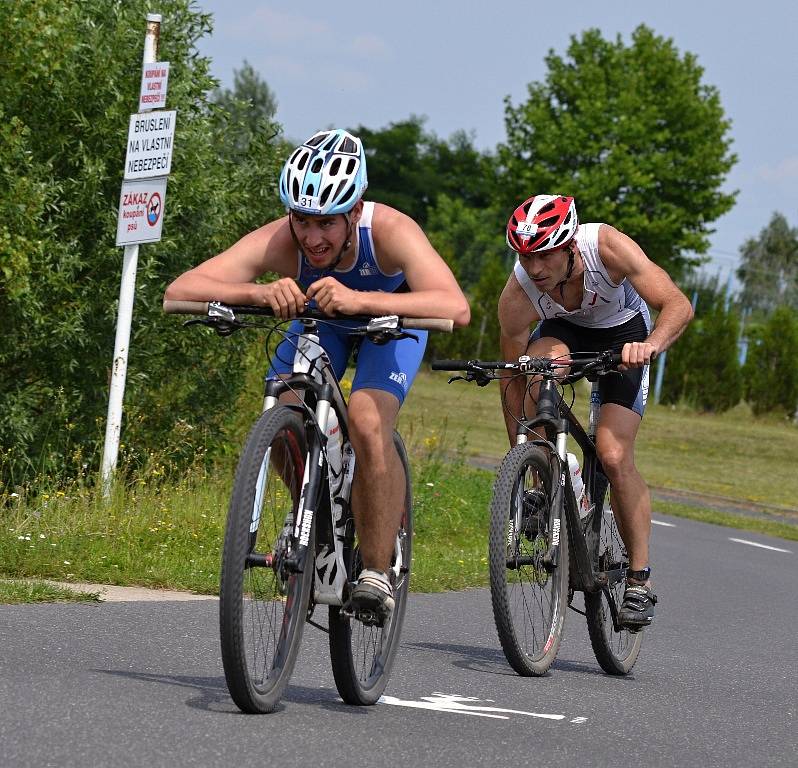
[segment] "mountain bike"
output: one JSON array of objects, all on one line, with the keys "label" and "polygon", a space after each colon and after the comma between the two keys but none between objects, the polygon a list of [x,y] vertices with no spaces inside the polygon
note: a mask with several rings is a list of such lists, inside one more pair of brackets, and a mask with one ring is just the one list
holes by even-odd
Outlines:
[{"label": "mountain bike", "polygon": [[[224,673],[231,696],[238,707],[248,713],[270,713],[276,708],[292,673],[306,622],[328,633],[332,671],[338,691],[345,703],[364,705],[376,704],[387,683],[398,647],[406,605],[410,572],[413,523],[410,472],[405,448],[398,432],[393,439],[406,475],[405,505],[389,573],[396,603],[390,618],[381,623],[371,614],[354,614],[348,599],[362,566],[349,498],[356,460],[349,438],[346,400],[317,334],[321,322],[342,325],[352,336],[378,343],[412,336],[411,329],[452,330],[451,320],[388,317],[328,316],[310,307],[298,316],[303,329],[294,339],[293,372],[285,377],[266,380],[263,412],[251,429],[237,466],[224,537],[220,589],[220,635]],[[266,321],[244,319],[272,315],[270,308],[226,305],[218,302],[164,301],[165,312],[201,315],[185,324],[203,323],[225,336],[243,327],[265,327]],[[327,628],[312,619],[317,605],[329,608]],[[266,326],[286,338],[285,321]]]},{"label": "mountain bike", "polygon": [[[621,355],[609,351],[601,353],[571,353],[566,360],[523,356],[513,363],[472,360],[442,360],[431,363],[434,370],[463,372],[448,381],[465,380],[483,386],[502,376],[517,376],[526,378],[528,397],[536,380],[540,382],[535,418],[518,418],[516,443],[501,461],[493,487],[489,541],[490,583],[494,617],[500,642],[511,667],[521,676],[545,675],[557,655],[563,634],[566,606],[585,615],[591,643],[598,663],[607,674],[622,675],[629,673],[639,656],[643,633],[630,631],[618,624],[629,562],[612,507],[611,487],[596,453],[595,439],[600,403],[598,376],[614,375]],[[592,382],[587,431],[582,426],[564,397],[566,389],[585,376]],[[575,495],[567,458],[567,440],[569,433],[581,450],[585,497],[581,504]],[[584,593],[585,612],[572,605],[575,591]]]}]

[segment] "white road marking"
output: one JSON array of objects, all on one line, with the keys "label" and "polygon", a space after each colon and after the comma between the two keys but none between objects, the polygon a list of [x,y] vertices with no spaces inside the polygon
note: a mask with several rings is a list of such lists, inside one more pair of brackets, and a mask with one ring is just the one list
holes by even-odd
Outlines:
[{"label": "white road marking", "polygon": [[[566,715],[531,712],[498,707],[479,705],[487,701],[472,697],[465,697],[457,695],[438,693],[434,693],[430,696],[422,697],[420,701],[404,700],[391,696],[382,696],[378,703],[399,706],[498,719],[509,719],[508,715],[518,715],[560,721],[566,719]],[[577,717],[569,722],[586,722],[587,718]]]},{"label": "white road marking", "polygon": [[730,541],[743,544],[778,552],[787,553],[791,553],[791,550],[784,549],[763,544],[747,540],[735,538],[730,537]]},{"label": "white road marking", "polygon": [[652,519],[651,522],[653,525],[657,525],[665,527],[676,527],[675,524],[670,523],[662,521],[660,521]]}]

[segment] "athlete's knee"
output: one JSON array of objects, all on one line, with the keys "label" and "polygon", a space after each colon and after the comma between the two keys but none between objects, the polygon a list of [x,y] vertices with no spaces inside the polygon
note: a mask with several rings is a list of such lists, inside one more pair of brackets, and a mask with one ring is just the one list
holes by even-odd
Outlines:
[{"label": "athlete's knee", "polygon": [[611,477],[622,474],[634,469],[634,458],[633,447],[619,442],[607,442],[597,446],[597,452],[604,471]]},{"label": "athlete's knee", "polygon": [[357,454],[378,454],[384,450],[384,446],[389,442],[393,432],[392,425],[386,422],[383,416],[375,409],[353,409],[350,405],[349,418],[349,426],[350,438]]}]

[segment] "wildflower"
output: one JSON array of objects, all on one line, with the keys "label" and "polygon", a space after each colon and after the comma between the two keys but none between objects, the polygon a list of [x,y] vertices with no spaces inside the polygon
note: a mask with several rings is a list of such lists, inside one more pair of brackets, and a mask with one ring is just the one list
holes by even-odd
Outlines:
[{"label": "wildflower", "polygon": [[71,565],[71,561],[65,560],[63,562],[64,565]]}]

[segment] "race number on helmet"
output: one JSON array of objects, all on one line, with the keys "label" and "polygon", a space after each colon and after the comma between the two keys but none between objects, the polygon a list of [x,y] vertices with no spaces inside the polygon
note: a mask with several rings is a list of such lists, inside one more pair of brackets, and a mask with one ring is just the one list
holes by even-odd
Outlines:
[{"label": "race number on helmet", "polygon": [[578,225],[578,221],[574,198],[569,196],[551,195],[537,195],[529,198],[516,208],[507,223],[506,238],[508,246],[518,253],[523,255],[564,246],[575,236]]},{"label": "race number on helmet", "polygon": [[329,215],[349,212],[361,197],[367,186],[366,159],[361,140],[342,129],[319,132],[297,147],[283,167],[279,182],[280,197],[287,209],[308,214]]}]

